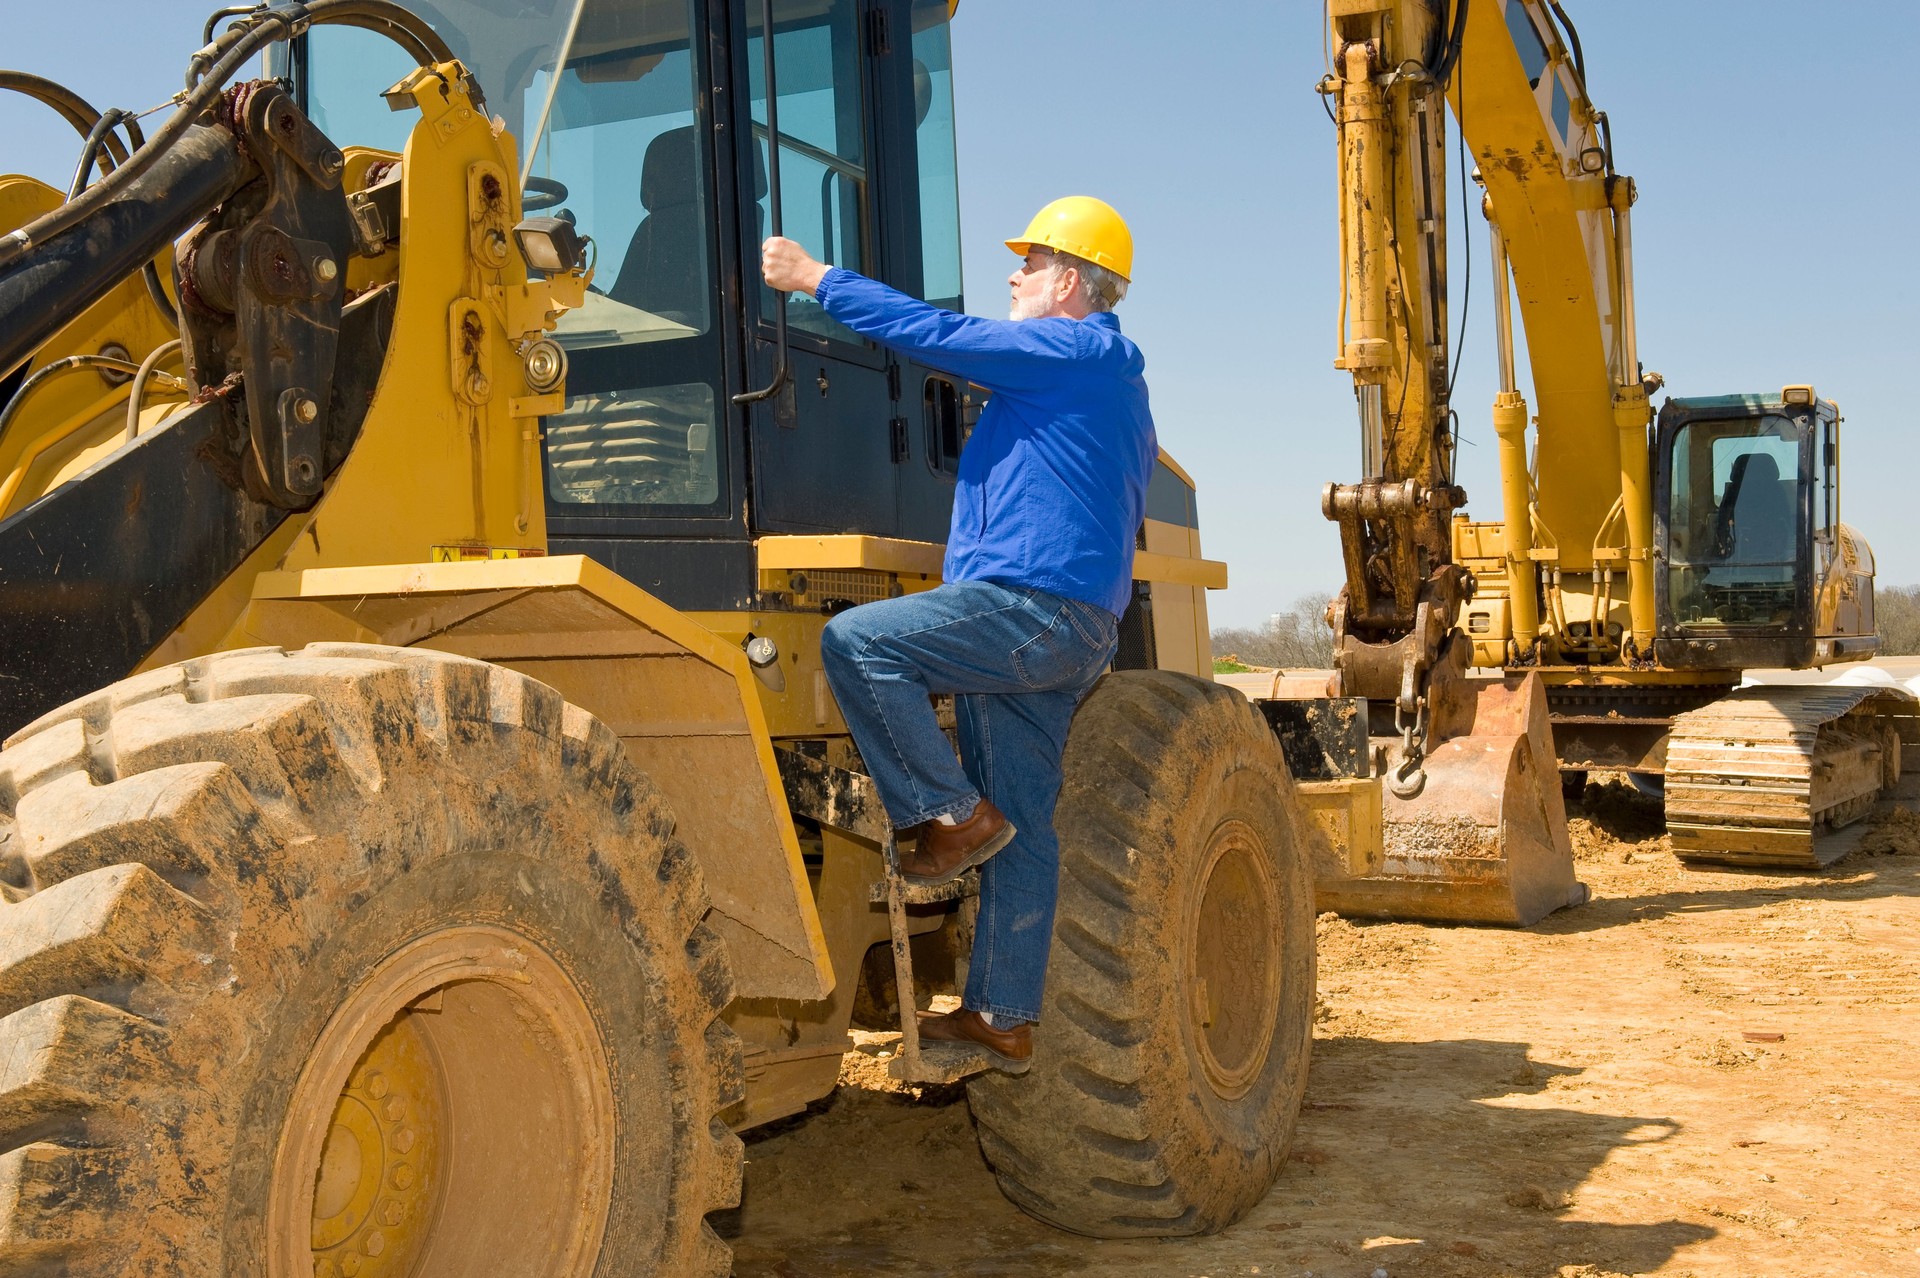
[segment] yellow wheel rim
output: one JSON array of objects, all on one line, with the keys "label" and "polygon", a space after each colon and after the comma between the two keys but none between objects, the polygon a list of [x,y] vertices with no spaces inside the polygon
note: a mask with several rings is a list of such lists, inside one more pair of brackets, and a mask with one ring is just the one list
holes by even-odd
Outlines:
[{"label": "yellow wheel rim", "polygon": [[595,1022],[578,988],[554,959],[524,937],[496,927],[462,927],[418,938],[389,957],[344,1001],[323,1032],[297,1084],[276,1156],[268,1208],[268,1278],[426,1278],[449,1273],[500,1273],[522,1278],[589,1278],[597,1264],[611,1199],[614,1129],[610,1068]]}]

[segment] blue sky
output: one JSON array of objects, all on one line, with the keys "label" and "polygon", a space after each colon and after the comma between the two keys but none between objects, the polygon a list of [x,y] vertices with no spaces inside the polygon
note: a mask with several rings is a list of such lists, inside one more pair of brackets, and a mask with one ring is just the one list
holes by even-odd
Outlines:
[{"label": "blue sky", "polygon": [[[1106,197],[1131,220],[1139,247],[1135,285],[1121,318],[1145,350],[1162,441],[1197,478],[1206,553],[1230,562],[1233,587],[1211,598],[1214,624],[1253,624],[1304,593],[1338,587],[1338,537],[1317,511],[1322,483],[1357,476],[1358,439],[1348,378],[1332,368],[1337,276],[1333,135],[1311,87],[1322,73],[1321,5],[1314,0],[962,0],[953,38],[969,310],[1001,315],[1011,256],[998,244],[1052,196],[1079,191]],[[1920,43],[1920,7],[1907,0],[1606,0],[1567,0],[1585,45],[1593,96],[1612,118],[1618,163],[1641,187],[1634,222],[1642,361],[1681,395],[1761,390],[1809,380],[1844,411],[1843,516],[1875,546],[1882,584],[1920,583],[1920,537],[1914,530],[1920,438],[1898,389],[1920,332],[1920,264],[1910,246],[1916,152],[1904,77],[1862,65],[1864,50],[1907,51]],[[174,91],[210,5],[172,0],[92,0],[10,15],[5,63],[65,81],[100,105],[152,106]],[[1467,440],[1459,472],[1478,513],[1494,514],[1497,478],[1486,409],[1494,390],[1485,242],[1475,225],[1473,301],[1456,401]],[[67,182],[78,141],[51,112],[0,94],[1,167]]]}]

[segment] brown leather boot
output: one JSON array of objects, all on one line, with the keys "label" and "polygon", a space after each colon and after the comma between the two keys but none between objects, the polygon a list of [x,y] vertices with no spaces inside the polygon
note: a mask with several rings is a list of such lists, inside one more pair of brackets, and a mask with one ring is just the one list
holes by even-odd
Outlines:
[{"label": "brown leather boot", "polygon": [[1031,1024],[1024,1023],[1004,1029],[988,1025],[979,1012],[963,1008],[941,1015],[924,1012],[918,1014],[919,1033],[923,1042],[969,1044],[983,1047],[1001,1070],[1011,1073],[1024,1073],[1031,1065]]},{"label": "brown leather boot", "polygon": [[913,884],[931,886],[948,882],[967,870],[981,864],[1007,845],[1017,832],[990,800],[982,797],[969,817],[950,826],[932,819],[919,826],[916,846],[899,854],[902,876]]}]

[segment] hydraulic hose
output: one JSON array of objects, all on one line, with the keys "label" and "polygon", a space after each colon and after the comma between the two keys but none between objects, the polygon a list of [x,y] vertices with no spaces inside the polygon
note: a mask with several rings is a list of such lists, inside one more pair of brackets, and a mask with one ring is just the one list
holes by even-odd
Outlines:
[{"label": "hydraulic hose", "polygon": [[[129,398],[124,440],[131,443],[138,436],[141,410],[149,382],[155,375],[160,363],[179,352],[183,344],[179,338],[158,345],[142,362],[129,387]],[[172,377],[175,386],[184,389],[186,383]],[[169,378],[168,374],[159,374],[163,378]]]},{"label": "hydraulic hose", "polygon": [[218,9],[207,18],[203,30],[203,47],[213,44],[219,23],[226,18],[248,16],[265,7],[264,1],[261,3],[226,6]]},{"label": "hydraulic hose", "polygon": [[1587,83],[1586,66],[1581,42],[1576,28],[1559,0],[1549,0],[1549,7],[1566,33],[1573,58],[1576,75],[1580,81],[1582,92],[1590,93]]},{"label": "hydraulic hose", "polygon": [[258,171],[225,126],[194,124],[183,130],[180,141],[155,154],[143,172],[134,170],[140,154],[61,209],[72,209],[107,191],[110,201],[62,234],[43,242],[29,241],[10,261],[0,262],[0,369],[13,369],[51,335],[124,280],[139,273],[206,212],[254,180]]},{"label": "hydraulic hose", "polygon": [[[113,107],[100,116],[86,135],[81,154],[67,194],[69,200],[75,199],[88,184],[89,175],[98,160],[104,143],[123,122],[131,122],[134,118],[131,113]],[[104,173],[111,173],[113,164],[103,165]]]},{"label": "hydraulic hose", "polygon": [[[54,81],[28,73],[10,70],[0,70],[0,90],[11,90],[34,98],[55,111],[85,137],[101,118],[99,113],[77,93]],[[102,167],[110,169],[124,163],[127,157],[126,149],[113,134],[108,134],[103,143],[111,162]]]},{"label": "hydraulic hose", "polygon": [[136,375],[142,367],[127,359],[93,354],[78,354],[56,360],[37,370],[25,380],[9,402],[0,411],[0,439],[4,439],[6,433],[29,398],[44,384],[61,376],[87,369],[106,369]]},{"label": "hydraulic hose", "polygon": [[[307,4],[287,4],[261,10],[245,24],[223,34],[214,45],[196,55],[180,105],[146,144],[139,147],[110,175],[81,192],[78,197],[0,238],[0,270],[17,261],[28,249],[65,234],[113,201],[163,154],[180,143],[222,93],[227,82],[266,45],[295,36],[314,23],[352,24],[387,35],[423,65],[452,59],[451,49],[427,24],[391,0],[314,0]],[[0,354],[0,368],[10,363]]]},{"label": "hydraulic hose", "polygon": [[[296,35],[311,25],[346,25],[385,35],[423,67],[451,60],[455,55],[445,41],[429,24],[392,0],[309,0],[304,4],[287,4],[259,10],[260,16],[298,9]],[[199,67],[219,59],[252,28],[238,23],[190,60],[188,79],[189,90],[197,86]]]},{"label": "hydraulic hose", "polygon": [[1469,0],[1454,0],[1451,28],[1442,55],[1432,74],[1433,82],[1444,92],[1458,59],[1464,39],[1466,14]]}]

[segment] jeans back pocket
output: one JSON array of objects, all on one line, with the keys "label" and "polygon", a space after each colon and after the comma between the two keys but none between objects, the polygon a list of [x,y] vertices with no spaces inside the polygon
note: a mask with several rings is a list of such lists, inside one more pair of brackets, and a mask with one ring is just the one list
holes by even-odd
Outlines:
[{"label": "jeans back pocket", "polygon": [[[1050,622],[1041,632],[1014,649],[1011,655],[1015,672],[1022,683],[1036,691],[1070,686],[1080,679],[1096,661],[1102,662],[1111,644],[1111,634],[1102,635],[1098,617],[1087,615],[1093,606],[1062,598]],[[1107,617],[1109,631],[1113,625],[1111,617],[1101,608],[1098,615]]]}]

